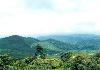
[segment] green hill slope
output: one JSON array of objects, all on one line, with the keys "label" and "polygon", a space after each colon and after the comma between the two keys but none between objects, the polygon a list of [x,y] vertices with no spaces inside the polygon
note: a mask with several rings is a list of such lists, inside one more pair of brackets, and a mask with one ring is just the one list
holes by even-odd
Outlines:
[{"label": "green hill slope", "polygon": [[71,35],[56,35],[46,36],[38,37],[39,40],[45,40],[50,38],[56,40],[60,41],[61,42],[62,42],[64,43],[60,45],[60,44],[60,42],[58,46],[59,46],[64,49],[73,50],[100,50],[100,36],[99,35],[85,34],[73,34]]},{"label": "green hill slope", "polygon": [[42,37],[46,40],[40,40],[30,37],[24,37],[16,35],[12,35],[14,36],[11,36],[3,38],[0,39],[0,51],[1,55],[3,53],[9,53],[15,56],[19,56],[17,57],[23,56],[21,57],[25,56],[29,56],[34,54],[36,50],[34,49],[37,47],[34,47],[38,44],[39,44],[43,47],[44,51],[48,54],[54,54],[62,52],[65,52],[71,50],[79,50],[77,51],[82,50],[100,50],[100,38],[99,36],[89,35],[78,35],[62,36],[49,36],[45,38],[46,37]]},{"label": "green hill slope", "polygon": [[34,53],[34,50],[30,47],[32,43],[38,42],[39,40],[32,38],[28,38],[15,35],[12,35],[14,36],[10,36],[5,38],[0,39],[0,45],[1,53],[11,53],[13,55],[17,56],[18,55],[20,57],[19,55],[23,56],[22,55],[24,56],[25,55],[30,55]]}]

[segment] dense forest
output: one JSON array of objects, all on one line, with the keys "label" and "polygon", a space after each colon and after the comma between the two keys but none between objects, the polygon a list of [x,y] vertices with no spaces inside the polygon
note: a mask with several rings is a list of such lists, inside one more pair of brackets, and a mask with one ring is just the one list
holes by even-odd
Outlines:
[{"label": "dense forest", "polygon": [[11,36],[3,38],[0,39],[0,70],[100,70],[100,36],[96,35],[86,35],[88,34],[77,35],[73,34],[75,35],[71,35],[63,36],[65,35],[53,36],[48,36],[35,38],[29,37],[24,37],[16,35]]},{"label": "dense forest", "polygon": [[8,54],[0,55],[0,70],[100,70],[100,52],[94,53],[95,54],[81,53],[76,53],[70,52],[62,53],[59,55],[48,55],[45,53],[43,53],[43,48],[39,47],[37,47],[35,55],[23,58],[23,59],[16,58],[12,57]]}]

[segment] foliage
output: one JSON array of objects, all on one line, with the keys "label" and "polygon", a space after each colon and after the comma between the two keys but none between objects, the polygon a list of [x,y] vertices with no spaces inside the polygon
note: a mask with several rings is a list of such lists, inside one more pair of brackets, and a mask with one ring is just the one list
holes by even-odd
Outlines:
[{"label": "foliage", "polygon": [[62,36],[48,37],[47,39],[43,40],[39,40],[34,38],[28,37],[24,37],[16,35],[13,35],[8,37],[2,38],[0,38],[0,53],[4,54],[5,53],[9,53],[16,57],[21,58],[33,55],[35,52],[35,44],[42,43],[42,45],[44,49],[44,51],[48,54],[52,55],[53,54],[59,54],[59,52],[65,52],[71,50],[79,50],[77,51],[81,50],[79,51],[86,50],[88,51],[93,50],[100,50],[100,45],[99,40],[100,42],[100,36],[88,35],[76,35]]},{"label": "foliage", "polygon": [[38,57],[42,57],[40,58],[45,59],[46,55],[44,52],[44,50],[40,44],[37,44],[36,48],[35,51],[36,49],[35,56]]},{"label": "foliage", "polygon": [[[72,52],[69,52],[65,53],[64,54],[64,55],[59,55],[61,56],[56,58],[51,56],[53,58],[49,58],[47,55],[45,59],[44,59],[40,57],[36,57],[35,55],[33,56],[28,57],[21,59],[19,59],[12,57],[9,55],[8,54],[0,55],[0,70],[100,70],[100,60],[99,53],[96,53],[92,55],[82,53],[80,54],[78,53],[72,54]],[[63,56],[65,60],[64,60],[61,58],[59,57]],[[66,54],[66,57],[65,55]]]},{"label": "foliage", "polygon": [[[85,39],[84,37],[79,38],[75,37],[67,37],[69,38],[68,41],[64,42],[63,41],[59,41],[51,39],[46,40],[42,41],[40,41],[36,39],[32,38],[28,38],[15,35],[13,36],[12,36],[0,39],[0,70],[100,70],[100,52],[97,52],[97,48],[99,51],[100,47],[100,43],[99,45],[100,38],[92,37]],[[36,46],[34,45],[39,43],[43,45],[38,45]],[[96,51],[96,53],[91,50],[92,49]],[[7,54],[3,54],[5,53],[9,53],[12,55]],[[85,49],[87,51],[81,51]],[[65,52],[61,54],[60,53],[60,52]],[[69,50],[73,50],[71,51],[69,53]],[[71,40],[74,39],[76,40]],[[78,51],[73,51],[76,50]]]},{"label": "foliage", "polygon": [[70,52],[66,52],[68,53],[63,53],[61,56],[61,60],[64,62],[68,60],[72,57],[72,53]]}]

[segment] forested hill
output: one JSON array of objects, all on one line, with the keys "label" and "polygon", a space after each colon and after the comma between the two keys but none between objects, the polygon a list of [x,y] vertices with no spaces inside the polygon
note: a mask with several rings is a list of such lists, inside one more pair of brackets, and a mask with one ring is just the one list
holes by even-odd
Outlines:
[{"label": "forested hill", "polygon": [[65,48],[63,49],[67,48],[69,51],[69,49],[72,50],[100,50],[100,36],[99,35],[89,34],[73,34],[71,35],[58,35],[44,36],[38,37],[39,40],[43,40],[52,39],[62,42],[66,44],[66,47],[63,46],[64,44],[61,45]]},{"label": "forested hill", "polygon": [[25,56],[32,55],[34,53],[34,49],[33,49],[30,47],[31,45],[32,44],[40,41],[34,38],[28,37],[24,37],[16,35],[12,35],[14,36],[11,36],[3,38],[0,39],[0,52],[3,53],[11,53],[13,55],[21,57],[19,56]]},{"label": "forested hill", "polygon": [[36,38],[40,40],[54,39],[60,41],[66,42],[71,41],[75,41],[88,40],[92,40],[90,39],[96,40],[100,40],[100,35],[90,34],[71,34],[67,35],[55,35],[41,36]]},{"label": "forested hill", "polygon": [[100,50],[100,36],[94,35],[77,35],[73,34],[75,35],[65,35],[67,36],[63,35],[55,36],[50,36],[40,37],[36,39],[31,37],[24,37],[16,35],[11,36],[3,38],[0,39],[0,51],[1,55],[3,53],[11,53],[12,55],[21,56],[19,55],[23,56],[27,56],[32,55],[35,53],[35,48],[36,44],[40,44],[43,48],[46,53],[49,54],[53,54],[58,53],[63,51],[64,52],[68,51],[69,50]]}]

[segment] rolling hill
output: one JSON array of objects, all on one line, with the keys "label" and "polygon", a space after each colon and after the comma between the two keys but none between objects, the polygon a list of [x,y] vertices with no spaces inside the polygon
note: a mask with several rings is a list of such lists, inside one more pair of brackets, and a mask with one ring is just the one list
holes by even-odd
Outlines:
[{"label": "rolling hill", "polygon": [[[42,40],[53,39],[64,43],[61,45],[62,47],[62,48],[70,50],[100,50],[100,36],[99,35],[87,34],[73,34],[71,35],[58,35],[44,36],[38,37],[39,40]],[[63,45],[66,44],[65,48]]]},{"label": "rolling hill", "polygon": [[0,51],[1,55],[3,53],[9,53],[13,55],[18,57],[23,56],[21,57],[33,55],[35,52],[36,51],[35,48],[36,45],[39,44],[43,47],[45,53],[50,54],[55,54],[61,52],[65,52],[71,50],[100,50],[100,36],[94,35],[83,34],[81,35],[74,34],[72,35],[68,35],[64,36],[66,35],[48,36],[40,37],[36,39],[31,37],[24,37],[16,35],[11,36],[3,38],[0,39]]},{"label": "rolling hill", "polygon": [[11,36],[0,39],[0,45],[1,53],[11,53],[13,55],[18,55],[20,57],[19,55],[23,56],[22,55],[24,56],[25,55],[30,55],[31,53],[31,55],[35,52],[33,51],[35,50],[30,47],[32,43],[35,43],[39,41],[39,40],[32,38],[28,37],[28,38],[16,35],[12,35],[14,36]]}]

